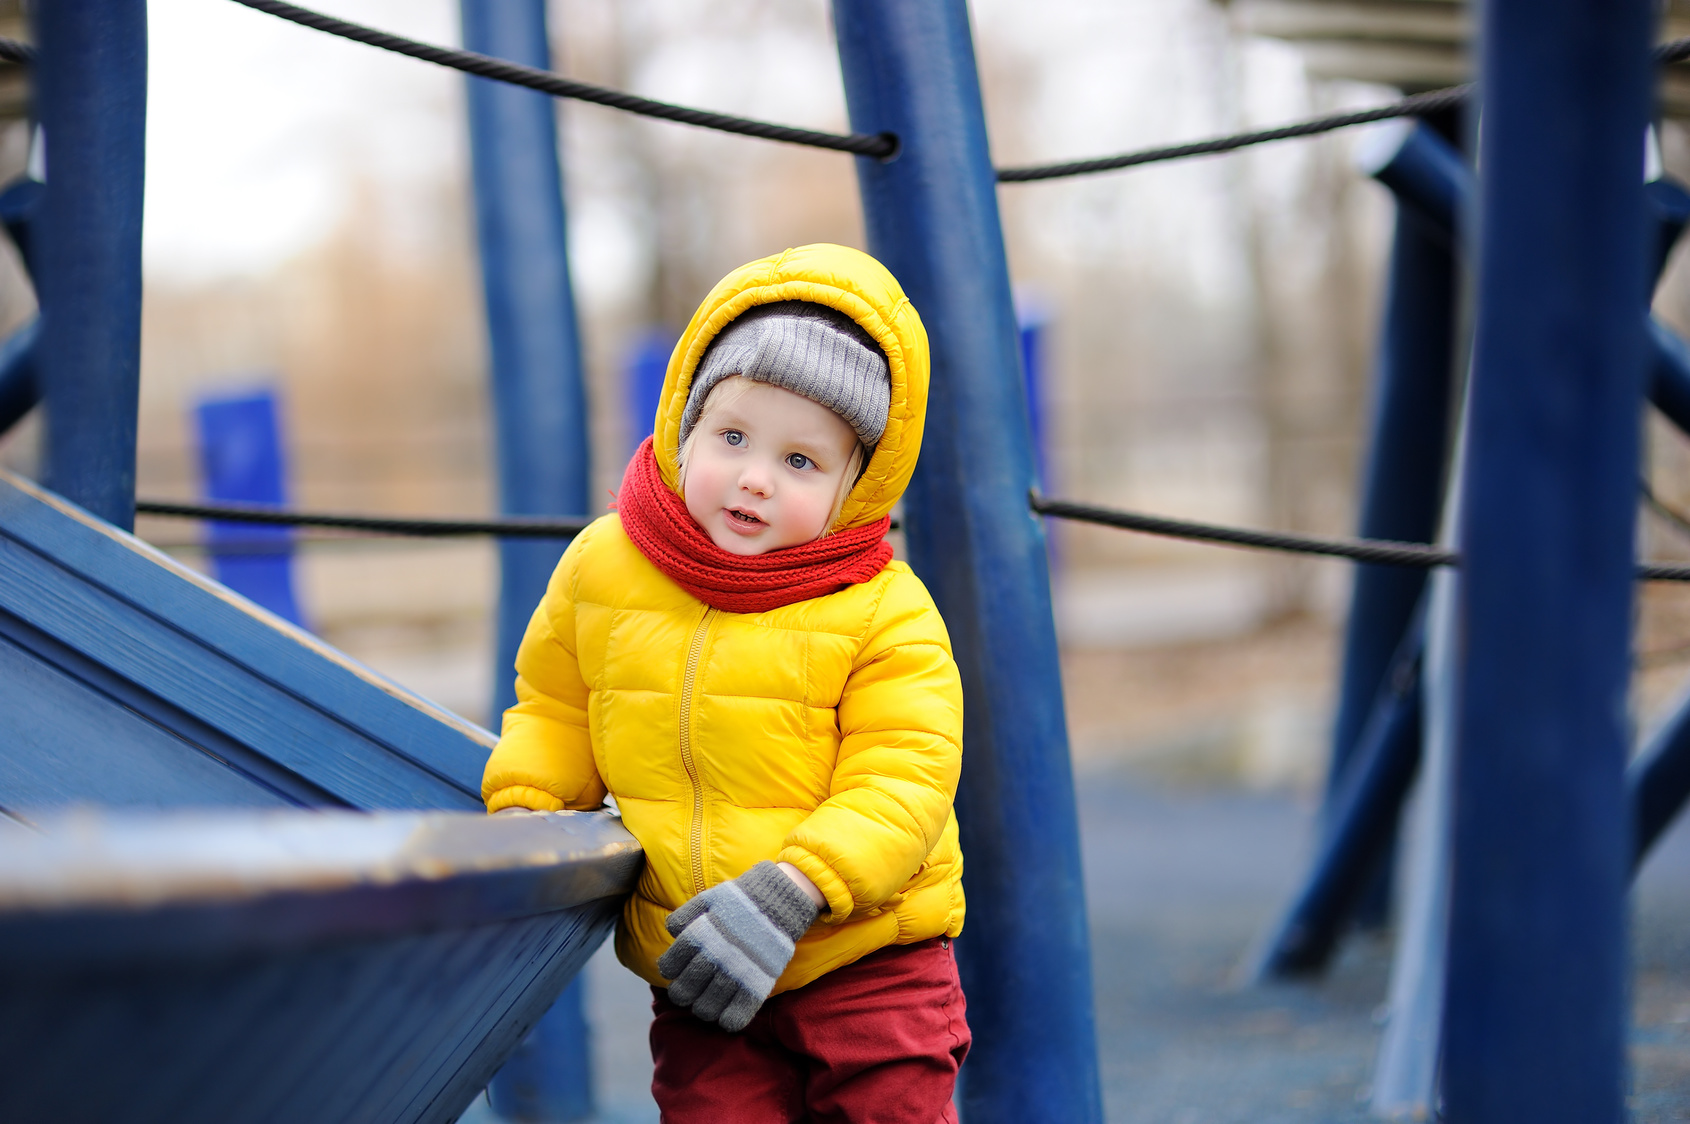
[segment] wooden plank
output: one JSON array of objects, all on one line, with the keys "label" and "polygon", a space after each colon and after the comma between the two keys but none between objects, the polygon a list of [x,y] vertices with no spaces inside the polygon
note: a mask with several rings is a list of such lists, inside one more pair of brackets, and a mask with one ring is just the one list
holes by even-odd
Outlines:
[{"label": "wooden plank", "polygon": [[612,929],[621,906],[609,901],[599,903],[601,913],[591,919],[581,910],[577,923],[582,936],[559,943],[543,971],[523,982],[512,981],[512,1004],[501,1015],[489,1010],[478,1022],[458,1032],[453,1058],[457,1065],[442,1064],[436,1071],[444,1077],[450,1070],[450,1077],[433,1094],[432,1100],[424,1104],[422,1094],[394,1118],[424,1124],[451,1124],[487,1083],[489,1077],[518,1046],[552,1005],[552,999],[580,972],[603,939]]},{"label": "wooden plank", "polygon": [[[278,776],[296,777],[328,799],[365,807],[478,807],[480,774],[493,735],[405,691],[303,632],[37,487],[10,474],[0,473],[0,609],[163,704],[166,716],[149,715],[213,755],[220,749],[201,740],[206,729],[279,767]],[[0,791],[0,804],[15,802]]]},{"label": "wooden plank", "polygon": [[81,731],[82,708],[126,711],[179,738],[185,744],[277,799],[267,801],[306,807],[345,807],[344,801],[55,640],[0,609],[0,636],[43,667],[88,689],[76,708],[55,712],[48,708],[7,707],[5,711],[9,741],[17,758],[25,755],[17,748],[35,726],[44,738],[56,739],[57,749],[48,759],[9,764],[54,773],[61,790],[55,799],[40,802],[26,793],[16,796],[17,807],[38,807],[70,801],[105,804],[192,805],[223,803],[187,786],[174,791],[166,785],[138,786],[117,791],[112,783],[89,788],[90,781],[103,780],[71,766],[81,746],[71,744],[79,738],[96,736],[93,731]]},{"label": "wooden plank", "polygon": [[0,607],[93,661],[348,802],[359,807],[467,807],[467,794],[452,784],[412,766],[324,711],[305,704],[234,661],[219,659],[193,637],[131,607],[91,583],[67,581],[50,558],[0,538]]},{"label": "wooden plank", "polygon": [[220,1124],[226,1120],[400,1123],[455,1120],[606,935],[643,862],[636,843],[610,814],[519,815],[290,812],[66,815],[42,821],[42,832],[0,833],[0,1067],[0,1119],[12,1124]]},{"label": "wooden plank", "polygon": [[202,751],[199,747],[44,662],[5,639],[0,639],[0,712],[6,715],[5,751],[0,754],[0,797],[9,808],[26,810],[79,801],[116,805],[170,805],[213,804],[275,806],[291,803]]}]

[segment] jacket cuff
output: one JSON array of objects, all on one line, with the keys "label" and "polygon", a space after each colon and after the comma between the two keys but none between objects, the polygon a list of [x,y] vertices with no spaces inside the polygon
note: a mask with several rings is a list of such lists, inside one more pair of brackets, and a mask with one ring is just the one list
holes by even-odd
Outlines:
[{"label": "jacket cuff", "polygon": [[844,880],[826,863],[812,852],[801,847],[789,845],[781,850],[775,862],[789,862],[813,882],[826,900],[828,911],[819,919],[824,922],[838,923],[848,919],[854,911],[855,902]]},{"label": "jacket cuff", "polygon": [[562,811],[565,807],[564,801],[542,789],[525,785],[510,785],[497,790],[486,797],[487,810],[491,814],[510,807],[520,807],[535,811],[548,812]]}]

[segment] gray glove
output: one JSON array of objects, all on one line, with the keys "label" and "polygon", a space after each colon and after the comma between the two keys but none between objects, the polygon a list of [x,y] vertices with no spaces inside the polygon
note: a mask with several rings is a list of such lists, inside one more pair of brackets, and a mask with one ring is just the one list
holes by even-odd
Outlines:
[{"label": "gray glove", "polygon": [[795,944],[820,914],[815,902],[772,862],[763,860],[736,879],[716,885],[691,899],[667,917],[666,928],[676,940],[657,962],[659,972],[672,981],[667,990],[670,1000],[706,1022],[715,1022],[727,1031],[743,1031],[760,1007],[794,953]]}]

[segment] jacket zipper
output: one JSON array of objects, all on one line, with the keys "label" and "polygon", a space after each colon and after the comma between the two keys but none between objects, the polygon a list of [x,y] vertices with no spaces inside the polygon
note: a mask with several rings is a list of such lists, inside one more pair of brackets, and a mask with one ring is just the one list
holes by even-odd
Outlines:
[{"label": "jacket zipper", "polygon": [[682,762],[692,787],[693,805],[691,828],[691,868],[694,895],[704,892],[703,829],[704,807],[702,785],[692,751],[692,706],[696,680],[709,627],[717,610],[708,607],[692,638],[685,668],[680,697],[679,739]]}]

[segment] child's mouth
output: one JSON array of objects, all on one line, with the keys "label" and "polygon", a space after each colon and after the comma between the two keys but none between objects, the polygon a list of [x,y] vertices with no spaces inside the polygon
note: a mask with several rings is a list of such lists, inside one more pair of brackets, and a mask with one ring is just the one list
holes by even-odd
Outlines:
[{"label": "child's mouth", "polygon": [[761,524],[762,520],[752,514],[736,509],[728,509],[728,514],[733,518],[738,521],[749,524]]}]

